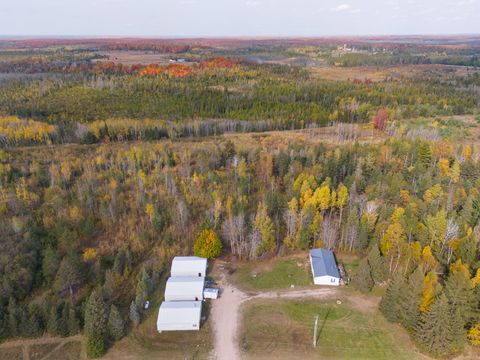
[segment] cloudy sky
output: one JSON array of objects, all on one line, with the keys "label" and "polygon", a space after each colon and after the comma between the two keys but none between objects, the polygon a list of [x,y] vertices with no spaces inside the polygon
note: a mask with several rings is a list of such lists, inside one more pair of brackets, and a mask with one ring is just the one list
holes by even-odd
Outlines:
[{"label": "cloudy sky", "polygon": [[185,37],[198,36],[305,36],[338,35],[399,34],[480,34],[480,0],[0,0],[0,35],[89,35]]}]

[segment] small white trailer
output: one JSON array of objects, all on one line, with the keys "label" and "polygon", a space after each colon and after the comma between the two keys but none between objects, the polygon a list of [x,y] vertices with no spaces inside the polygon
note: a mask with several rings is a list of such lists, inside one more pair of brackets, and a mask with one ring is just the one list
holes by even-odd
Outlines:
[{"label": "small white trailer", "polygon": [[217,299],[219,294],[219,289],[215,288],[205,288],[203,294],[204,298],[207,299]]}]

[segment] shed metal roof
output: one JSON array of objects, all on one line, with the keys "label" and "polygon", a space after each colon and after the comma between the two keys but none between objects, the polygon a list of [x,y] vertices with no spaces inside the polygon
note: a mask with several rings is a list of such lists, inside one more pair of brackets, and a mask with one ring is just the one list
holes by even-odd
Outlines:
[{"label": "shed metal roof", "polygon": [[319,248],[310,250],[311,268],[312,266],[313,277],[327,276],[331,276],[336,278],[340,278],[340,276],[336,262],[332,251],[327,249]]},{"label": "shed metal roof", "polygon": [[165,291],[165,300],[168,301],[203,300],[204,277],[200,277],[170,277],[167,281]]},{"label": "shed metal roof", "polygon": [[198,276],[199,272],[203,276],[205,276],[207,265],[207,259],[195,256],[177,256],[172,260],[171,273],[171,277],[180,276]]},{"label": "shed metal roof", "polygon": [[172,302],[166,301],[161,304],[157,320],[157,327],[158,331],[177,330],[196,330],[200,327],[202,303],[201,301],[186,301]]}]

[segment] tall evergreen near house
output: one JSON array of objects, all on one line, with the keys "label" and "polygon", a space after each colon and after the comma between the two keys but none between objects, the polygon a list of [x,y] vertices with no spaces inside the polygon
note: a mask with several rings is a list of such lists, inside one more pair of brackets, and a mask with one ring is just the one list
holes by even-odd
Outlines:
[{"label": "tall evergreen near house", "polygon": [[446,356],[462,349],[464,342],[464,329],[458,309],[456,310],[448,303],[448,299],[443,292],[436,301],[431,306],[430,310],[422,314],[419,323],[415,326],[414,333],[415,339],[423,349],[436,356]]},{"label": "tall evergreen near house", "polygon": [[398,323],[401,319],[400,314],[400,303],[399,301],[401,293],[405,283],[405,279],[402,273],[399,270],[395,275],[392,281],[387,288],[385,293],[380,302],[379,307],[380,310],[386,319],[390,322]]},{"label": "tall evergreen near house", "polygon": [[361,261],[357,270],[352,278],[352,285],[358,290],[365,293],[370,292],[374,286],[374,282],[371,273],[371,269],[367,259],[366,258]]},{"label": "tall evergreen near house", "polygon": [[377,245],[373,245],[367,257],[371,270],[371,274],[373,279],[375,283],[382,283],[385,279],[386,274],[386,270],[384,260],[381,255],[379,249]]},{"label": "tall evergreen near house", "polygon": [[120,340],[124,335],[124,322],[118,309],[115,305],[112,305],[110,311],[108,322],[108,330],[110,337],[114,340]]},{"label": "tall evergreen near house", "polygon": [[410,276],[408,280],[401,289],[399,300],[400,300],[400,320],[403,326],[409,330],[413,330],[420,318],[420,305],[422,300],[422,296],[424,284],[424,276],[422,268],[419,266]]},{"label": "tall evergreen near house", "polygon": [[95,358],[99,357],[104,354],[106,349],[105,344],[105,338],[107,330],[107,319],[108,321],[107,307],[103,299],[97,291],[93,291],[88,299],[85,310],[85,321],[84,332],[86,340],[86,352],[88,357]]}]

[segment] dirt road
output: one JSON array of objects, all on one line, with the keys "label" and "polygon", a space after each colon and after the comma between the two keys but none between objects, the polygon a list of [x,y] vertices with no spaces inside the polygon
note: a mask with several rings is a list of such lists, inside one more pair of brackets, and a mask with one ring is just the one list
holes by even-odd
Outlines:
[{"label": "dirt road", "polygon": [[223,291],[218,299],[214,301],[211,314],[214,331],[214,350],[213,359],[218,360],[237,360],[241,359],[241,353],[239,348],[238,333],[241,318],[240,309],[242,303],[256,299],[281,299],[310,298],[319,298],[324,299],[333,297],[338,294],[338,289],[334,288],[325,288],[261,292],[250,294],[246,294],[231,284],[223,277]]}]

